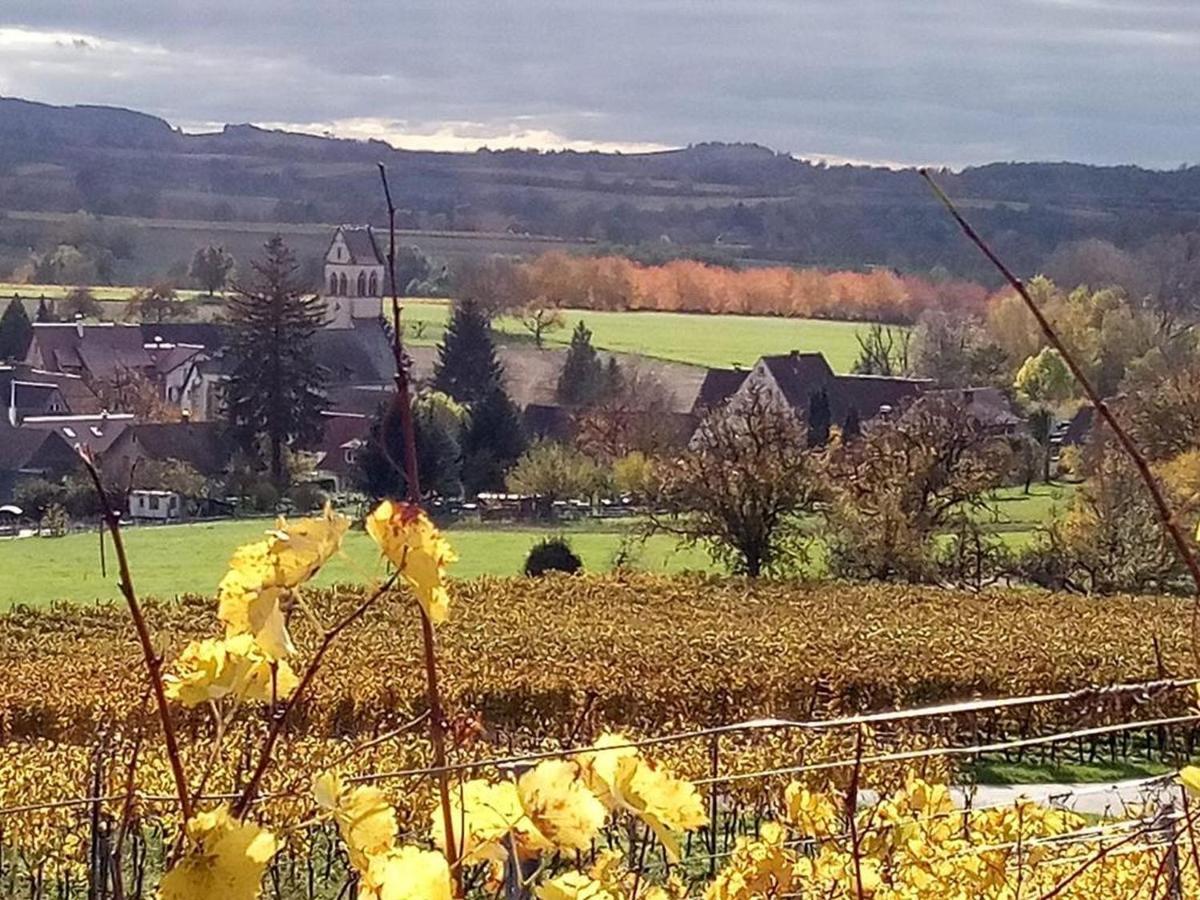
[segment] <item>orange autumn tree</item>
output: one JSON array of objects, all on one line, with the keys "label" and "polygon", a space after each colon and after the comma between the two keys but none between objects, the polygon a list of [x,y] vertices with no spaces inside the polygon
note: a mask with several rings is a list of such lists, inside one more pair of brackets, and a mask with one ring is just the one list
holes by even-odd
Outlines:
[{"label": "orange autumn tree", "polygon": [[778,266],[735,269],[689,260],[676,260],[660,265],[643,265],[619,256],[574,256],[555,251],[518,265],[524,291],[561,307],[601,310],[637,310],[811,317],[911,323],[925,310],[942,309],[982,314],[988,301],[985,289],[971,282],[949,279],[934,280],[878,268],[867,272],[836,271]]}]

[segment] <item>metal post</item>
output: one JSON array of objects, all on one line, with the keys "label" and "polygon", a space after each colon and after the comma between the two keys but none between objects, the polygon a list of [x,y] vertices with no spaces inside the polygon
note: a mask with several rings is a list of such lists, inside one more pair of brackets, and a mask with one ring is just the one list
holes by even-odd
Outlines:
[{"label": "metal post", "polygon": [[1154,823],[1155,831],[1159,836],[1159,840],[1165,844],[1165,858],[1163,868],[1166,883],[1165,900],[1182,900],[1182,887],[1179,862],[1178,841],[1174,800],[1168,795],[1160,807]]}]

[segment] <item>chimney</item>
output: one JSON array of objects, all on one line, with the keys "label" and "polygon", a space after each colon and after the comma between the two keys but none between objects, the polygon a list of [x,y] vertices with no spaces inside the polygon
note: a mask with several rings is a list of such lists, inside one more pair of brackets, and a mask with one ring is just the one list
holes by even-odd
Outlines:
[{"label": "chimney", "polygon": [[77,337],[82,339],[84,335],[83,317],[82,313],[75,313],[75,324]]}]

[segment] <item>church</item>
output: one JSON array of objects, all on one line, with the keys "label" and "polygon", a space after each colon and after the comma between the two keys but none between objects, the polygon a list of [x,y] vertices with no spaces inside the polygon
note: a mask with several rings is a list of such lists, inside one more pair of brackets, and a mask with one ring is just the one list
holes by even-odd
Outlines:
[{"label": "church", "polygon": [[353,328],[356,320],[378,319],[382,313],[382,300],[386,290],[385,260],[372,228],[368,226],[341,225],[336,230],[325,255],[322,294],[328,313],[327,327],[335,329]]}]

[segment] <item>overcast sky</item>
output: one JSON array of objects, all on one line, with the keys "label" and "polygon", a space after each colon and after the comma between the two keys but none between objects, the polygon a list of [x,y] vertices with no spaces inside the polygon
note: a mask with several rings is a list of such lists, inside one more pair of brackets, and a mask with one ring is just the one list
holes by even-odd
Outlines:
[{"label": "overcast sky", "polygon": [[1200,0],[583,0],[324,0],[75,0],[1,0],[0,5],[0,94],[60,104],[95,103],[125,106],[159,115],[190,131],[241,121],[358,137],[375,136],[403,146],[449,149],[508,146],[629,148],[682,145],[706,140],[753,141],[802,156],[898,163],[970,164],[998,160],[1071,160],[1167,167],[1200,161]]}]

